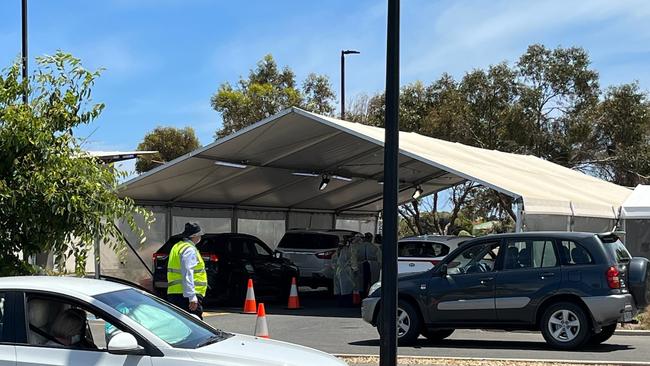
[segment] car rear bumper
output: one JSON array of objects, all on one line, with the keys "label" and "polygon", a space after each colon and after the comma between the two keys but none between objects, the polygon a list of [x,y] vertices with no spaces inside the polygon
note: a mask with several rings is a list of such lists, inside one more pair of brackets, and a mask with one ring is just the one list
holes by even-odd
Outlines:
[{"label": "car rear bumper", "polygon": [[307,286],[332,286],[332,279],[325,276],[321,273],[312,273],[309,275],[305,275],[302,271],[299,280],[300,285]]},{"label": "car rear bumper", "polygon": [[597,325],[607,325],[618,322],[632,322],[638,311],[634,304],[634,300],[631,294],[618,294],[616,295],[584,297],[582,299],[589,309]]},{"label": "car rear bumper", "polygon": [[371,297],[363,299],[361,309],[362,316],[363,320],[375,326],[376,324],[374,317],[376,308],[379,302],[380,298],[378,297]]}]

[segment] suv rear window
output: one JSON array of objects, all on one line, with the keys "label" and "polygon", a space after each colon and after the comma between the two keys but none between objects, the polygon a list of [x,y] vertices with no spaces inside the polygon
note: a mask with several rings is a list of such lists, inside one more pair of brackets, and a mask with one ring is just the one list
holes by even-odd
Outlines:
[{"label": "suv rear window", "polygon": [[629,252],[625,246],[619,239],[614,242],[604,242],[604,245],[608,254],[611,258],[616,260],[617,263],[627,263],[631,261],[631,256]]},{"label": "suv rear window", "polygon": [[339,239],[337,235],[332,235],[316,233],[286,233],[281,240],[277,248],[290,249],[325,249],[336,248],[339,243]]},{"label": "suv rear window", "polygon": [[573,265],[594,264],[593,259],[591,255],[588,250],[581,245],[575,242],[568,240],[561,240],[560,253],[564,265]]}]

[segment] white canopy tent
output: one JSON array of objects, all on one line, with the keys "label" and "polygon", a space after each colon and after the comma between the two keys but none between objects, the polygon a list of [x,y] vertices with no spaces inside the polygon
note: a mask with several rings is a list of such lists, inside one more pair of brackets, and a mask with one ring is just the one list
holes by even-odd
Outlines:
[{"label": "white canopy tent", "polygon": [[[205,231],[243,231],[259,235],[273,246],[286,229],[298,227],[325,228],[341,227],[366,231],[374,231],[378,212],[382,210],[383,152],[384,129],[315,114],[296,108],[290,108],[141,175],[123,184],[120,194],[152,209],[157,219],[156,242],[145,247],[145,254],[150,255],[163,239],[178,231],[184,222],[191,219],[201,222]],[[416,188],[421,187],[423,195],[443,190],[468,180],[474,181],[514,198],[518,205],[518,228],[522,230],[552,229],[556,230],[591,229],[597,231],[611,228],[621,204],[630,193],[628,189],[534,157],[477,148],[401,131],[399,164],[400,202],[408,202]],[[324,190],[318,190],[324,179],[330,182]]]},{"label": "white canopy tent", "polygon": [[621,217],[625,234],[625,244],[634,256],[642,256],[650,258],[650,185],[639,185],[625,201],[622,206],[621,211]]}]

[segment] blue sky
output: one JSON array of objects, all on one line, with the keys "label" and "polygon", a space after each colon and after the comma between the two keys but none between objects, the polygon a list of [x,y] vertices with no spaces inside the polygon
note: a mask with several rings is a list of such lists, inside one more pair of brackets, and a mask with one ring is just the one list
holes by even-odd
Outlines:
[{"label": "blue sky", "polygon": [[[94,100],[106,103],[106,110],[96,122],[77,131],[80,137],[91,135],[86,148],[94,150],[133,150],[145,134],[158,125],[193,126],[203,144],[211,143],[220,123],[220,116],[210,108],[209,100],[220,84],[227,81],[234,82],[267,53],[274,54],[279,64],[293,67],[300,81],[310,72],[329,75],[338,95],[339,75],[339,51],[344,48],[358,49],[362,53],[347,59],[347,96],[351,98],[360,93],[373,94],[384,87],[386,1],[357,0],[303,1],[111,0],[98,1],[66,0],[29,0],[29,45],[32,69],[34,56],[54,53],[58,48],[80,57],[88,68],[107,68],[95,87]],[[446,71],[459,78],[467,71],[503,61],[513,62],[532,43],[542,43],[548,46],[581,46],[588,50],[605,86],[637,80],[645,91],[650,87],[650,0],[562,0],[528,1],[403,0],[402,5],[402,34],[401,79],[403,84],[417,80],[432,81]],[[20,0],[1,0],[0,8],[0,67],[8,66],[20,53]]]}]

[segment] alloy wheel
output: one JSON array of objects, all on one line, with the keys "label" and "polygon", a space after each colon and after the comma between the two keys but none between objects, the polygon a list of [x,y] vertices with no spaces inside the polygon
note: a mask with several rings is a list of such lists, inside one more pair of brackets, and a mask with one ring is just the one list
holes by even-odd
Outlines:
[{"label": "alloy wheel", "polygon": [[552,337],[559,342],[569,342],[575,339],[580,331],[581,325],[579,319],[575,313],[569,310],[563,309],[564,310],[559,310],[553,313],[549,319],[548,324],[548,329]]},{"label": "alloy wheel", "polygon": [[397,315],[397,323],[398,337],[401,337],[408,332],[411,326],[411,320],[407,312],[400,308],[398,308]]}]

